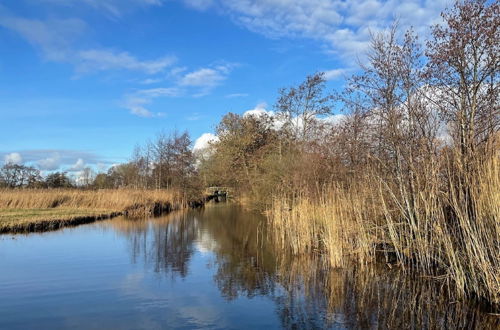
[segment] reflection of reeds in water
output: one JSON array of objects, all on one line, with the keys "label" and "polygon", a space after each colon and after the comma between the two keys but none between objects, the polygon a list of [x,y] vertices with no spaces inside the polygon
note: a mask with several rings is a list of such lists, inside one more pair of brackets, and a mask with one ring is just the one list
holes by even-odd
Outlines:
[{"label": "reflection of reeds in water", "polygon": [[[304,256],[283,261],[278,269],[280,282],[286,292],[277,299],[280,306],[283,323],[286,327],[309,328],[339,327],[353,329],[497,329],[500,325],[500,318],[481,309],[479,303],[461,300],[452,294],[445,282],[408,276],[400,271],[390,271],[378,269],[362,270],[356,268],[329,270],[328,263],[320,258],[308,258]],[[315,318],[310,315],[321,315]]]}]

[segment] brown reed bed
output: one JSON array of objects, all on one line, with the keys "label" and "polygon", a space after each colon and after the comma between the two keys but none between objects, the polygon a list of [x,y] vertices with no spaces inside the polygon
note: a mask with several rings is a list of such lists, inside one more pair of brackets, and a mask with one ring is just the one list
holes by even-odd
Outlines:
[{"label": "brown reed bed", "polygon": [[144,190],[122,189],[89,190],[67,189],[21,189],[17,190],[7,189],[0,191],[0,233],[42,231],[56,229],[67,226],[87,223],[120,215],[137,218],[142,218],[165,213],[188,206],[190,203],[184,200],[180,193],[172,190]]},{"label": "brown reed bed", "polygon": [[[446,170],[446,181],[442,181],[443,172],[426,168],[423,175],[416,182],[410,191],[402,178],[396,178],[392,183],[372,175],[361,183],[344,187],[333,185],[322,190],[316,198],[312,195],[278,196],[274,201],[268,215],[275,239],[282,250],[295,255],[318,253],[325,254],[331,267],[345,267],[352,262],[366,266],[376,260],[377,255],[385,256],[384,262],[392,260],[406,272],[442,279],[460,296],[475,295],[496,306],[500,303],[500,158],[496,156],[486,161],[478,162],[476,171],[471,171],[460,176],[454,176],[460,169],[452,168],[452,163]],[[473,173],[476,177],[468,178]]]}]

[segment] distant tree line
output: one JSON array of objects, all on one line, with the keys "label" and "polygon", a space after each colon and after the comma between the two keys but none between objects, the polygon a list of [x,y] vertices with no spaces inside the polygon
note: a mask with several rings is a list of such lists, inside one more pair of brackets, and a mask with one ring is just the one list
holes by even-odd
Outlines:
[{"label": "distant tree line", "polygon": [[7,188],[65,188],[74,187],[75,185],[65,172],[56,172],[48,174],[45,178],[41,175],[39,170],[31,166],[8,163],[0,167],[0,187]]},{"label": "distant tree line", "polygon": [[118,188],[125,187],[147,189],[179,189],[189,193],[194,193],[200,189],[201,183],[196,176],[196,159],[191,149],[192,140],[187,132],[181,133],[175,132],[168,134],[163,132],[159,133],[154,140],[148,142],[143,146],[137,146],[134,151],[131,159],[129,162],[111,167],[107,173],[101,173],[96,175],[91,186],[97,188]]}]

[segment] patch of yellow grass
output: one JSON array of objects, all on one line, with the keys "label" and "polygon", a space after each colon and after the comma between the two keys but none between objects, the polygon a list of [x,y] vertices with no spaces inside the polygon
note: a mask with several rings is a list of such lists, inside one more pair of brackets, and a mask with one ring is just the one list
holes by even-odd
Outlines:
[{"label": "patch of yellow grass", "polygon": [[68,219],[85,216],[93,216],[112,213],[114,211],[102,209],[91,210],[81,209],[52,208],[54,209],[0,209],[0,226],[8,226],[16,223],[47,220],[48,221],[60,219]]},{"label": "patch of yellow grass", "polygon": [[174,191],[168,190],[145,190],[123,189],[84,190],[72,189],[25,189],[13,190],[5,189],[0,191],[0,209],[38,209],[62,207],[77,209],[106,209],[114,211],[122,211],[132,206],[140,204],[144,205],[159,202],[183,203],[182,198],[180,194]]}]

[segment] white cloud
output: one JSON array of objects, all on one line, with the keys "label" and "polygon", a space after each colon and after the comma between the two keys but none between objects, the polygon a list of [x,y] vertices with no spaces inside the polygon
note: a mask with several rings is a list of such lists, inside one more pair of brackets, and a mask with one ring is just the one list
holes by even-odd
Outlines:
[{"label": "white cloud", "polygon": [[342,124],[347,117],[343,114],[333,114],[335,115],[330,115],[320,119],[321,120],[334,126],[341,124]]},{"label": "white cloud", "polygon": [[[130,113],[142,117],[157,117],[164,116],[164,113],[155,113],[149,110],[146,106],[152,103],[155,99],[165,97],[177,97],[193,91],[193,97],[199,97],[207,95],[217,86],[226,79],[229,74],[236,64],[222,64],[200,69],[186,73],[184,73],[187,69],[184,67],[177,67],[170,70],[170,75],[175,81],[174,87],[162,88],[155,88],[139,90],[125,97],[124,107],[129,109]],[[198,115],[196,118],[188,117],[188,120],[200,119]]]},{"label": "white cloud", "polygon": [[185,72],[188,68],[184,66],[182,67],[175,67],[170,70],[169,74],[172,78],[173,77],[179,78],[181,73]]},{"label": "white cloud", "polygon": [[78,168],[82,165],[83,159],[85,166],[93,166],[97,164],[107,167],[111,162],[124,161],[127,159],[114,159],[112,160],[89,151],[61,149],[36,149],[34,150],[21,150],[17,152],[13,152],[9,153],[0,151],[0,163],[2,160],[14,162],[18,164],[24,163],[30,165],[36,165],[40,170],[45,171],[61,170],[63,168],[68,169],[68,170],[76,166]]},{"label": "white cloud", "polygon": [[72,171],[80,171],[84,169],[85,165],[85,163],[83,159],[82,158],[78,158],[78,159],[73,166],[71,166],[69,170]]},{"label": "white cloud", "polygon": [[7,164],[15,164],[19,165],[22,164],[23,159],[20,153],[14,152],[4,156],[4,163]]},{"label": "white cloud", "polygon": [[146,105],[151,103],[151,99],[132,97],[131,97],[127,99],[125,104],[125,108],[129,109],[130,113],[137,116],[146,118],[155,117],[155,113],[154,113],[144,107]]},{"label": "white cloud", "polygon": [[193,147],[193,151],[200,151],[207,148],[211,142],[216,142],[220,139],[217,136],[211,133],[204,133],[199,137],[197,138]]},{"label": "white cloud", "polygon": [[275,112],[266,110],[266,109],[268,106],[266,102],[261,102],[255,106],[255,108],[245,111],[243,115],[245,117],[250,116],[254,116],[259,117],[265,114],[272,116],[275,114],[273,113]]},{"label": "white cloud", "polygon": [[184,86],[203,87],[211,87],[215,86],[225,79],[222,73],[216,70],[209,68],[204,68],[188,73],[180,80],[180,85]]},{"label": "white cloud", "polygon": [[335,80],[342,77],[344,75],[345,75],[347,70],[345,69],[332,69],[334,70],[330,70],[324,71],[324,79],[329,80]]},{"label": "white cloud", "polygon": [[405,29],[412,25],[421,33],[428,34],[428,26],[434,24],[440,20],[439,13],[452,1],[446,0],[391,0],[387,1],[375,0],[227,0],[198,1],[189,0],[183,0],[185,4],[198,10],[213,9],[222,14],[228,16],[235,22],[251,31],[273,38],[289,37],[294,38],[309,38],[322,41],[330,52],[340,55],[348,61],[356,60],[356,55],[361,54],[366,50],[370,39],[370,31],[377,32],[389,26],[394,19],[398,19],[402,28]]},{"label": "white cloud", "polygon": [[178,81],[179,86],[199,88],[199,92],[193,96],[203,96],[208,94],[217,86],[225,80],[226,80],[228,75],[237,64],[224,64],[222,65],[218,65],[211,67],[202,68],[182,75]]},{"label": "white cloud", "polygon": [[107,164],[102,163],[98,162],[96,166],[99,172],[105,172],[109,167],[109,165]]},{"label": "white cloud", "polygon": [[40,169],[43,170],[51,171],[52,170],[56,170],[60,167],[61,163],[61,157],[59,153],[55,153],[51,155],[51,156],[44,159],[38,160],[37,163]]}]

